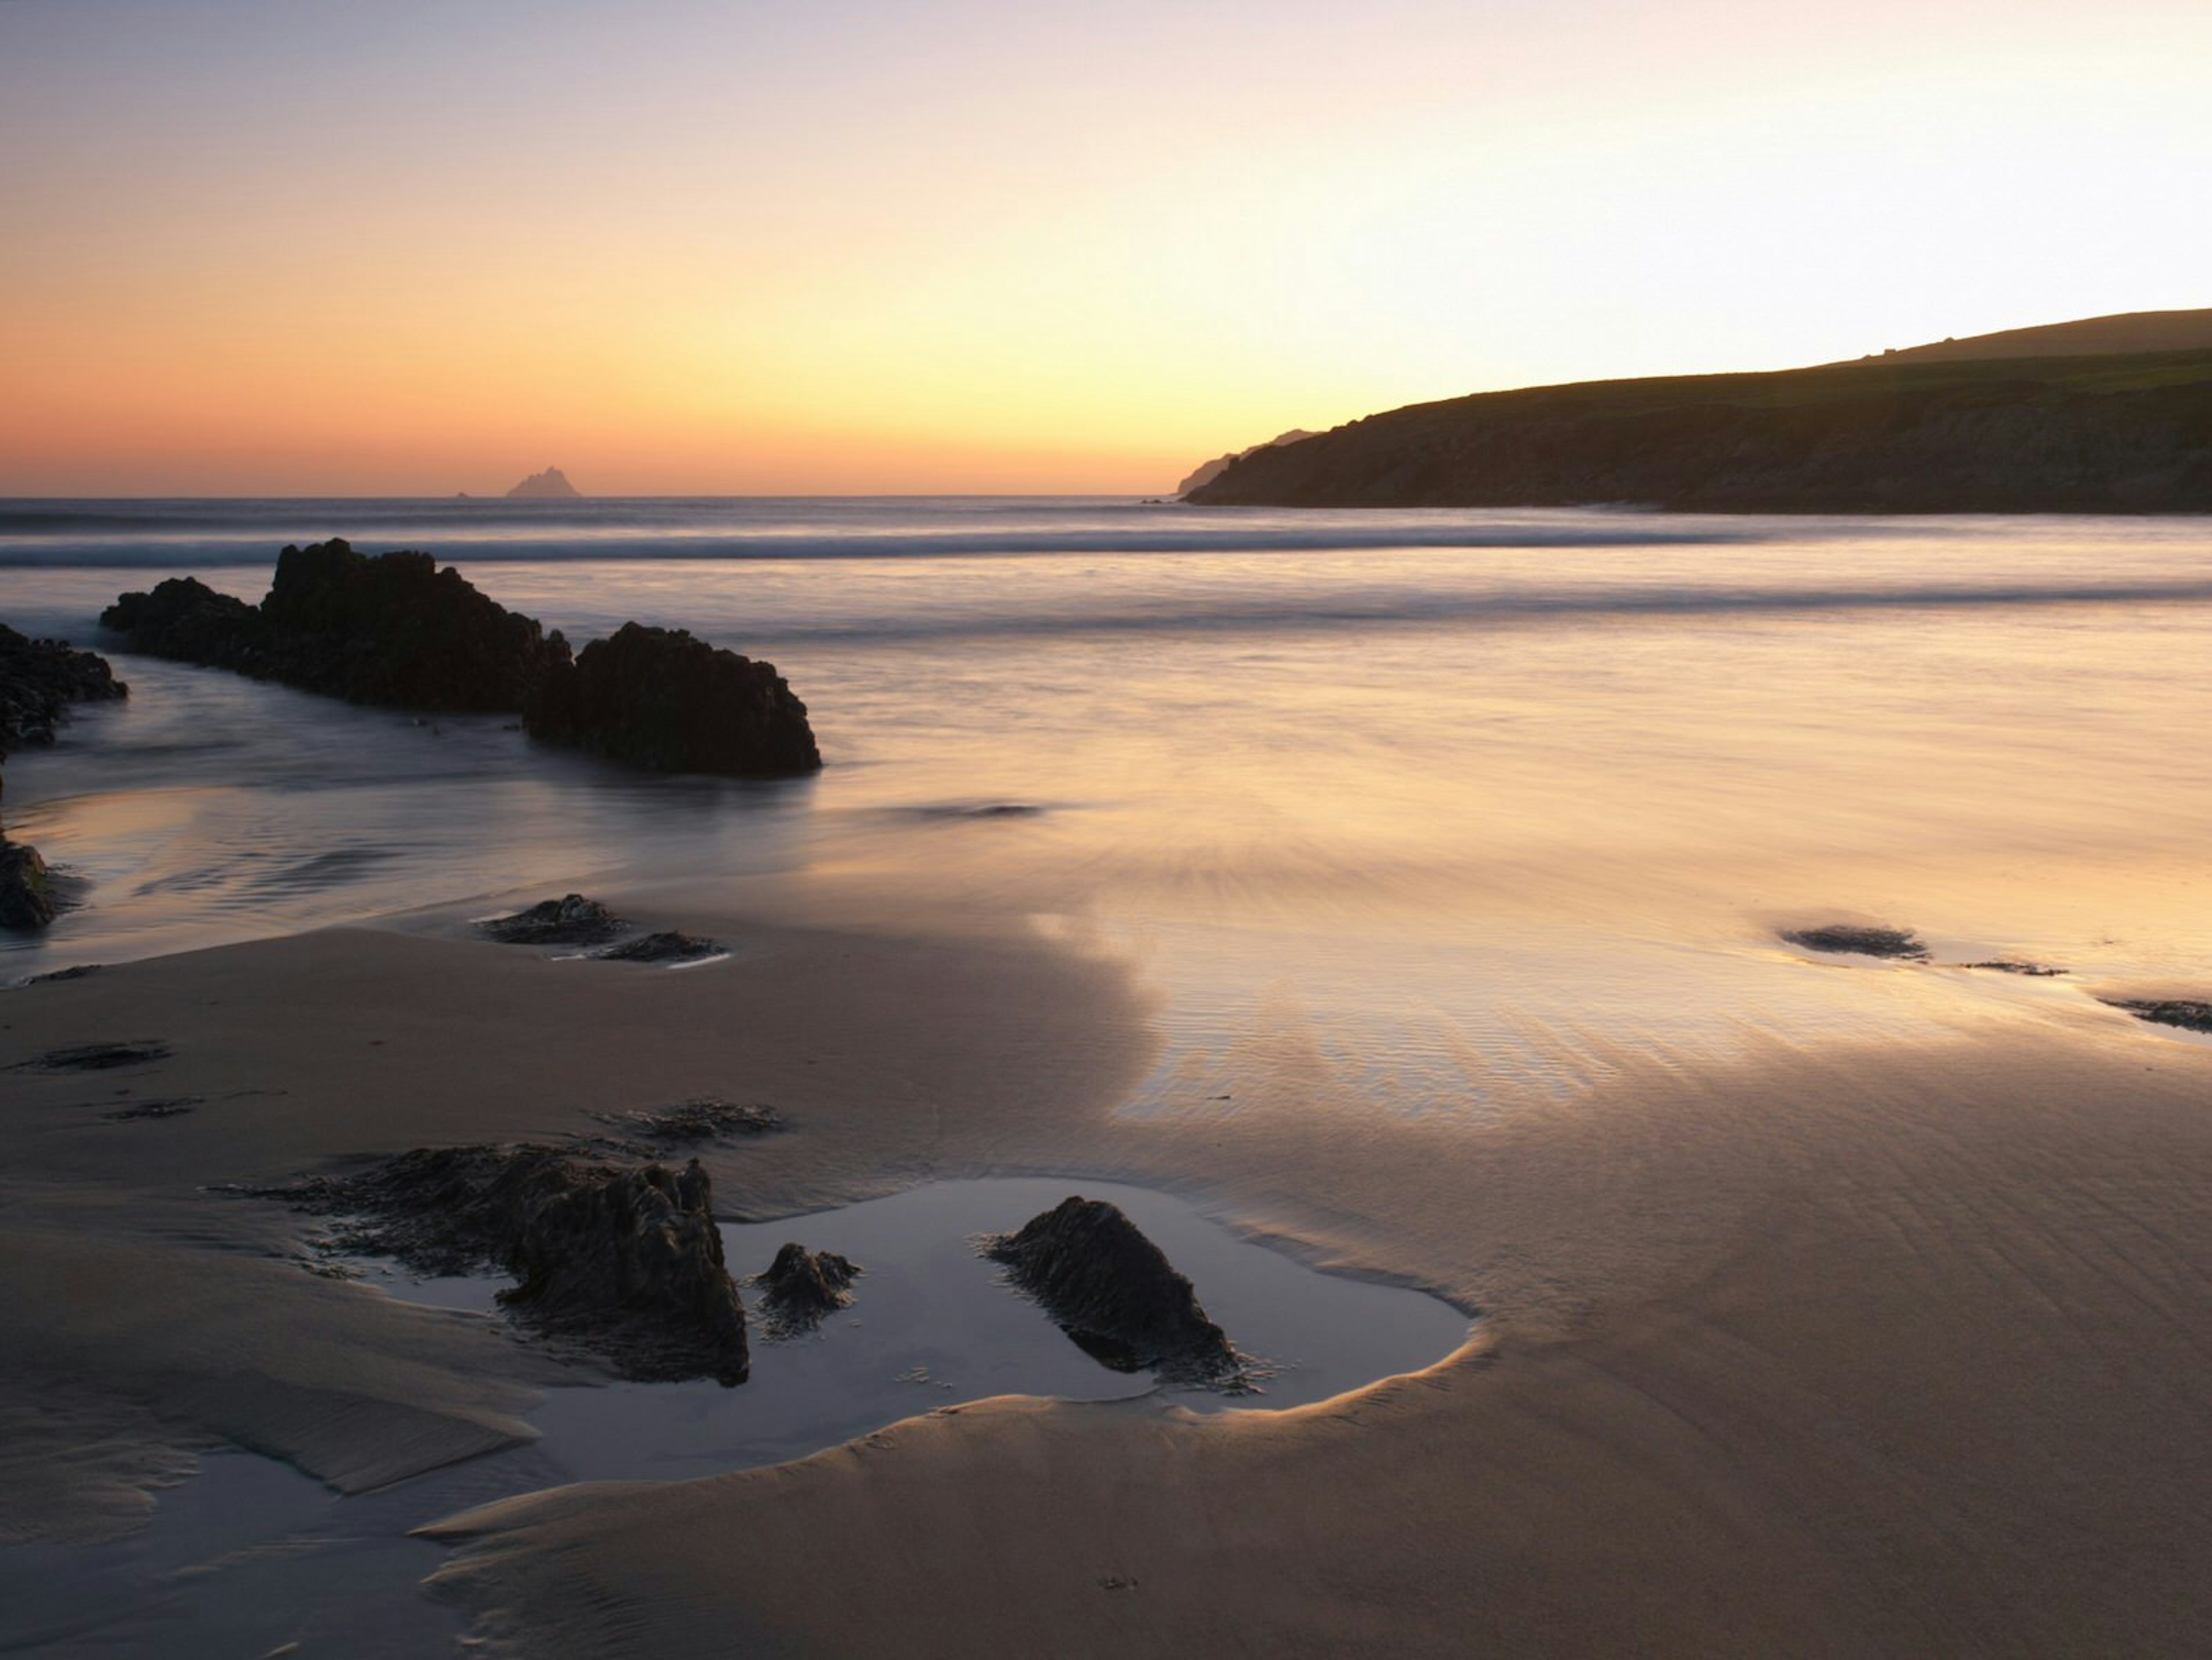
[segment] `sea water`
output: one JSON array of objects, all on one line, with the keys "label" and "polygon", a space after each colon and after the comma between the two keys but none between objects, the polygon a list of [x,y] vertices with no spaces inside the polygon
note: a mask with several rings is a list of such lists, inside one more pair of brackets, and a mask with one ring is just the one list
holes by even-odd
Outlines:
[{"label": "sea water", "polygon": [[[1307,1092],[1390,1115],[1491,1112],[1577,1088],[1624,1046],[1674,1055],[1724,1055],[1745,1031],[1873,1032],[2038,1012],[2090,989],[2212,978],[2203,849],[2212,794],[2193,740],[2212,706],[2212,521],[2198,519],[1692,517],[1625,510],[1303,513],[1030,499],[0,503],[0,619],[109,650],[134,696],[77,714],[58,747],[9,761],[9,828],[68,872],[78,905],[46,933],[0,945],[0,980],[507,893],[826,875],[988,906],[1123,955],[1159,997],[1166,1059],[1129,1111],[1172,1111],[1233,1091],[1269,1049],[1296,1049]],[[772,784],[653,775],[535,745],[511,720],[373,711],[114,650],[95,618],[117,593],[184,572],[258,598],[282,544],[330,537],[431,550],[493,597],[582,641],[636,617],[774,661],[808,705],[828,765],[817,779]],[[1917,927],[1944,963],[2026,956],[2073,970],[2063,989],[1964,974],[1833,976],[1778,942],[1780,927],[1842,918]]]}]

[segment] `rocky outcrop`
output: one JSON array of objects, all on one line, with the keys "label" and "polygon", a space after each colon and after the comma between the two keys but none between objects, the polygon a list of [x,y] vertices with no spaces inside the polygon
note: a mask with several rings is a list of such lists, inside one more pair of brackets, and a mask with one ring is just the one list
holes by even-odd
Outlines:
[{"label": "rocky outcrop", "polygon": [[1863,955],[1892,959],[1924,960],[1929,954],[1925,945],[1909,930],[1875,926],[1838,925],[1782,931],[1779,937],[1790,943],[1823,952]]},{"label": "rocky outcrop", "polygon": [[478,929],[497,943],[534,946],[602,944],[618,936],[626,925],[602,903],[573,892],[558,900],[547,900],[514,914],[481,921]]},{"label": "rocky outcrop", "polygon": [[579,499],[580,494],[560,468],[550,466],[542,471],[527,477],[505,493],[508,499]]},{"label": "rocky outcrop", "polygon": [[726,954],[717,941],[675,931],[653,932],[596,952],[593,956],[604,960],[633,962],[671,966],[699,962]]},{"label": "rocky outcrop", "polygon": [[149,654],[226,669],[354,702],[415,709],[522,713],[528,730],[539,739],[654,769],[766,778],[811,774],[823,764],[803,705],[772,666],[714,648],[684,632],[628,623],[611,640],[594,642],[573,661],[566,638],[495,604],[424,552],[400,551],[370,556],[338,540],[283,550],[271,589],[258,607],[216,592],[192,577],[167,580],[149,592],[123,594],[100,621]]},{"label": "rocky outcrop", "polygon": [[411,1151],[357,1177],[314,1181],[274,1193],[307,1210],[343,1218],[336,1242],[347,1250],[392,1256],[416,1273],[442,1276],[496,1268],[516,1280],[501,1300],[518,1319],[547,1335],[577,1343],[608,1358],[625,1377],[657,1381],[708,1377],[734,1386],[749,1375],[744,1308],[728,1272],[711,1208],[710,1177],[696,1159],[677,1171],[658,1162],[623,1167],[544,1146],[470,1146]]},{"label": "rocky outcrop", "polygon": [[714,648],[687,633],[631,623],[548,672],[523,708],[526,728],[539,739],[660,771],[718,774],[739,777],[779,777],[811,773],[823,764],[804,706],[772,666]]},{"label": "rocky outcrop", "polygon": [[252,672],[249,665],[257,645],[257,608],[234,596],[219,593],[191,576],[164,580],[149,592],[126,593],[101,615],[101,626],[127,637],[132,648],[150,656]]},{"label": "rocky outcrop", "polygon": [[0,840],[0,929],[26,931],[43,928],[52,921],[58,910],[50,871],[35,847]]},{"label": "rocky outcrop", "polygon": [[2212,350],[2118,356],[1954,362],[1888,358],[1791,371],[1586,383],[1488,393],[1381,413],[1291,446],[1261,447],[1188,494],[1194,505],[1351,508],[1642,505],[1680,511],[1802,513],[2200,513],[2212,511]]},{"label": "rocky outcrop", "polygon": [[[58,641],[32,638],[0,623],[0,763],[16,748],[51,745],[65,711],[72,703],[121,699],[129,691],[102,658]],[[6,839],[3,813],[0,813],[0,930],[35,930],[52,923],[59,909],[51,872],[35,848]],[[0,781],[0,810],[4,810],[4,781]]]},{"label": "rocky outcrop", "polygon": [[763,1296],[764,1311],[772,1335],[793,1336],[815,1329],[828,1314],[852,1304],[851,1283],[863,1271],[844,1256],[829,1250],[811,1253],[797,1242],[783,1244],[769,1269],[754,1279]]},{"label": "rocky outcrop", "polygon": [[2108,1005],[2124,1010],[2145,1021],[2203,1033],[2212,1033],[2212,1001],[2174,999],[2143,1000],[2104,999]]},{"label": "rocky outcrop", "polygon": [[116,679],[109,663],[94,653],[76,649],[59,641],[31,638],[4,624],[0,624],[0,760],[15,749],[52,744],[56,727],[71,703],[121,699],[128,695],[127,684]]},{"label": "rocky outcrop", "polygon": [[763,1104],[734,1103],[714,1098],[701,1098],[661,1108],[592,1115],[598,1121],[621,1133],[620,1145],[647,1144],[655,1148],[726,1140],[733,1137],[765,1134],[783,1128],[783,1120],[774,1108]]},{"label": "rocky outcrop", "polygon": [[171,579],[149,593],[124,594],[100,621],[149,654],[223,668],[357,702],[423,710],[513,712],[544,674],[568,661],[568,644],[557,630],[548,636],[535,620],[507,611],[426,553],[404,550],[368,556],[336,539],[307,547],[289,546],[280,554],[272,586],[258,608],[216,593],[193,578]]},{"label": "rocky outcrop", "polygon": [[1188,1279],[1175,1270],[1164,1254],[1113,1204],[1071,1196],[1053,1210],[1034,1218],[1018,1231],[990,1242],[984,1254],[1006,1266],[1013,1282],[1034,1298],[1076,1343],[1103,1365],[1125,1372],[1152,1368],[1182,1382],[1219,1382],[1236,1376],[1241,1365],[1222,1329],[1206,1316]]}]

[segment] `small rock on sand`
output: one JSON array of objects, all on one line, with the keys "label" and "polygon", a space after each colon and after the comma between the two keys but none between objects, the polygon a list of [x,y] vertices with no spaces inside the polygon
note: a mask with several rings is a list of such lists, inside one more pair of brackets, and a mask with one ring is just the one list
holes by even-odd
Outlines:
[{"label": "small rock on sand", "polygon": [[1929,956],[1928,948],[1910,929],[1850,925],[1831,925],[1807,929],[1781,931],[1780,937],[1787,942],[1823,952],[1863,955],[1888,959],[1923,960]]}]

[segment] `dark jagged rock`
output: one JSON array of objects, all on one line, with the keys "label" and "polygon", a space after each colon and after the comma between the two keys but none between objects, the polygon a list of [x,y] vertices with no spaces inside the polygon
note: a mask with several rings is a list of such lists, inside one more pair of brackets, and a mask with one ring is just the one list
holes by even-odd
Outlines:
[{"label": "dark jagged rock", "polygon": [[17,1064],[17,1069],[77,1072],[100,1071],[150,1064],[169,1058],[173,1052],[167,1043],[151,1039],[66,1047],[49,1051]]},{"label": "dark jagged rock", "polygon": [[1995,971],[2025,977],[2062,977],[2069,971],[2063,968],[2018,959],[1993,959],[1963,964],[1969,970]]},{"label": "dark jagged rock", "polygon": [[128,695],[127,684],[116,679],[109,663],[94,653],[76,649],[60,641],[30,638],[0,623],[0,760],[14,749],[52,744],[57,726],[71,703],[121,699]]},{"label": "dark jagged rock", "polygon": [[1241,1363],[1221,1329],[1206,1316],[1188,1279],[1174,1269],[1164,1254],[1113,1204],[1071,1196],[1053,1210],[1034,1218],[1018,1232],[993,1240],[984,1254],[1006,1266],[1013,1282],[1034,1298],[1076,1343],[1103,1365],[1127,1372],[1152,1367],[1182,1382],[1221,1382],[1237,1375]]},{"label": "dark jagged rock", "polygon": [[614,939],[626,925],[601,903],[572,892],[559,900],[547,900],[518,913],[480,922],[479,930],[500,943],[529,945],[593,945]]},{"label": "dark jagged rock", "polygon": [[58,913],[51,873],[36,848],[26,844],[0,841],[0,929],[27,931],[46,927]]},{"label": "dark jagged rock", "polygon": [[1927,947],[1910,930],[1847,925],[1834,925],[1800,930],[1784,930],[1779,936],[1786,941],[1809,949],[1827,952],[1863,955],[1892,959],[1921,960],[1929,957]]},{"label": "dark jagged rock", "polygon": [[696,1159],[677,1171],[659,1163],[619,1166],[541,1146],[469,1146],[410,1151],[352,1178],[324,1178],[271,1193],[311,1211],[351,1219],[337,1235],[342,1249],[392,1256],[417,1273],[443,1276],[495,1268],[516,1280],[501,1300],[520,1319],[548,1335],[579,1343],[608,1358],[625,1377],[656,1381],[711,1376],[728,1386],[744,1382],[750,1370],[744,1313],[712,1213],[709,1176]]},{"label": "dark jagged rock", "polygon": [[495,604],[426,553],[403,550],[370,557],[338,539],[282,551],[271,589],[258,607],[216,592],[192,577],[169,579],[147,593],[125,593],[102,615],[101,623],[149,654],[229,670],[359,702],[424,710],[522,713],[524,727],[539,739],[658,770],[773,778],[813,772],[823,764],[803,705],[773,666],[713,647],[684,632],[627,624],[611,640],[593,642],[573,662],[566,638]]},{"label": "dark jagged rock", "polygon": [[772,666],[714,648],[684,631],[647,627],[632,622],[547,674],[523,710],[526,728],[536,738],[660,771],[762,778],[797,775],[817,771],[823,763],[802,703]]},{"label": "dark jagged rock", "polygon": [[595,952],[600,959],[667,964],[695,962],[723,954],[722,947],[715,941],[672,931],[652,933]]},{"label": "dark jagged rock", "polygon": [[425,710],[495,712],[518,709],[532,685],[569,656],[565,639],[482,595],[450,566],[441,569],[429,554],[404,550],[368,556],[337,540],[282,550],[270,590],[258,607],[216,593],[192,578],[171,579],[148,593],[125,593],[100,621],[150,654],[227,669],[358,702]]},{"label": "dark jagged rock", "polygon": [[241,599],[214,590],[195,577],[166,579],[149,592],[126,593],[101,614],[101,626],[129,638],[133,648],[149,655],[185,662],[252,672],[248,666],[258,644],[258,614],[256,607]]},{"label": "dark jagged rock", "polygon": [[2191,1000],[2136,1000],[2103,999],[2109,1006],[2124,1010],[2146,1021],[2200,1032],[2212,1033],[2212,1002]]},{"label": "dark jagged rock", "polygon": [[[15,747],[51,745],[67,707],[76,702],[115,700],[127,696],[128,686],[115,678],[110,666],[102,658],[54,640],[33,639],[0,623],[0,763]],[[34,847],[9,842],[0,822],[0,929],[30,930],[46,927],[57,914],[58,903],[51,873]]]},{"label": "dark jagged rock", "polygon": [[769,1268],[752,1281],[761,1288],[772,1336],[793,1336],[814,1329],[829,1314],[852,1304],[851,1284],[863,1271],[842,1256],[829,1251],[810,1253],[798,1242],[783,1244]]},{"label": "dark jagged rock", "polygon": [[757,1104],[743,1104],[705,1098],[658,1109],[595,1115],[600,1122],[635,1140],[663,1147],[766,1134],[782,1128],[782,1120],[773,1108]]}]

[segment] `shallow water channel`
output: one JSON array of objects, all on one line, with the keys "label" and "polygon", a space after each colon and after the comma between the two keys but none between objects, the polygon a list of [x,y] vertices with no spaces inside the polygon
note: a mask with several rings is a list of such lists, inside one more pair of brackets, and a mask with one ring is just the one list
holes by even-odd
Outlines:
[{"label": "shallow water channel", "polygon": [[[773,1341],[753,1318],[751,1378],[744,1385],[610,1383],[584,1370],[531,1414],[539,1442],[349,1499],[281,1464],[238,1451],[207,1456],[197,1477],[161,1496],[150,1526],[129,1540],[97,1547],[27,1547],[0,1554],[0,1653],[65,1657],[157,1653],[179,1659],[282,1654],[352,1660],[442,1653],[462,1635],[459,1619],[419,1591],[442,1554],[407,1530],[477,1503],[580,1480],[687,1478],[784,1462],[949,1404],[1008,1393],[1096,1402],[1149,1394],[1191,1410],[1273,1410],[1308,1403],[1442,1360],[1467,1339],[1468,1316],[1420,1291],[1319,1271],[1213,1221],[1182,1200],[1115,1183],[1024,1177],[943,1182],[817,1214],[722,1226],[730,1270],[742,1280],[764,1268],[787,1239],[848,1256],[862,1268],[852,1304],[810,1335]],[[981,1236],[1009,1231],[1075,1193],[1117,1204],[1167,1255],[1253,1367],[1255,1393],[1163,1387],[1151,1373],[1110,1371],[1076,1345],[978,1252]],[[360,1263],[371,1282],[403,1298],[499,1318],[495,1276],[415,1280],[386,1262]]]}]

